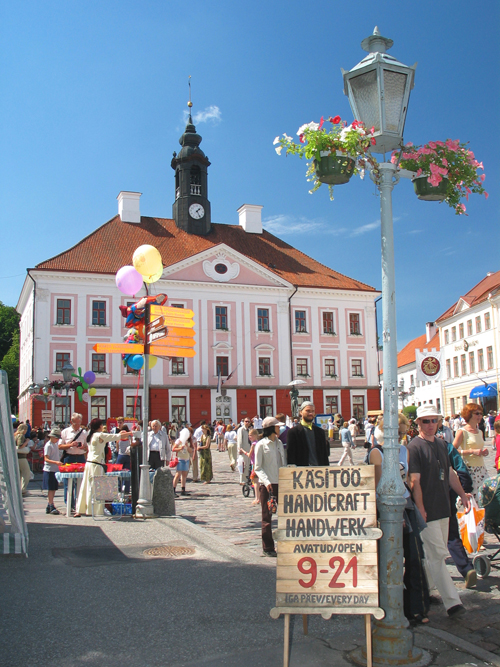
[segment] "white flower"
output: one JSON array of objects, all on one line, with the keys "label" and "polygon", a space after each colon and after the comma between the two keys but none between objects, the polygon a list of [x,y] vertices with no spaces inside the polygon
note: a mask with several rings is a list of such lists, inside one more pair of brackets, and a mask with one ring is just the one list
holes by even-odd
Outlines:
[{"label": "white flower", "polygon": [[279,143],[280,139],[278,135],[274,140],[273,143],[274,146],[276,144]]},{"label": "white flower", "polygon": [[350,126],[342,129],[339,137],[342,142],[347,138],[347,136],[351,129],[351,127]]},{"label": "white flower", "polygon": [[286,141],[292,141],[292,137],[287,135],[288,134],[284,133],[283,136],[284,137]]},{"label": "white flower", "polygon": [[278,155],[280,155],[283,148],[283,146],[278,146],[280,147],[276,147],[275,150]]},{"label": "white flower", "polygon": [[297,132],[297,135],[300,136],[303,134],[306,129],[315,130],[319,129],[319,124],[314,122],[310,122],[310,123],[302,125]]},{"label": "white flower", "polygon": [[359,174],[361,179],[363,180],[365,177],[365,169],[361,169],[363,170],[360,170]]}]

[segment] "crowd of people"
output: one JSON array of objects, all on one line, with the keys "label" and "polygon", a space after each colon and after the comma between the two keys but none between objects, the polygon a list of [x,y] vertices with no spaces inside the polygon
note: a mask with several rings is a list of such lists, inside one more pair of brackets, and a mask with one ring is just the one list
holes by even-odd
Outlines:
[{"label": "crowd of people", "polygon": [[[399,414],[400,468],[405,488],[406,507],[404,513],[403,541],[404,553],[405,613],[412,623],[427,623],[431,588],[436,587],[450,618],[461,618],[465,611],[444,561],[451,554],[467,588],[476,585],[476,573],[462,543],[457,520],[457,498],[467,511],[488,474],[483,458],[490,454],[485,438],[491,437],[497,471],[500,457],[500,416],[492,412],[484,419],[482,405],[471,403],[463,408],[460,416],[445,419],[432,404],[419,406],[414,421]],[[175,470],[173,482],[175,495],[180,482],[180,495],[189,495],[186,484],[190,469],[192,482],[210,484],[213,480],[212,451],[227,452],[227,465],[239,474],[240,485],[253,484],[255,491],[253,504],[261,504],[261,534],[263,554],[272,558],[277,556],[271,526],[279,493],[279,468],[283,466],[329,466],[333,427],[339,434],[342,453],[336,465],[353,464],[352,450],[363,431],[367,452],[365,463],[374,465],[376,485],[380,480],[384,454],[384,426],[382,417],[366,419],[362,426],[354,419],[345,422],[341,416],[325,430],[314,423],[316,406],[307,400],[300,407],[299,418],[290,422],[283,413],[262,418],[244,418],[240,423],[202,422],[195,430],[192,425],[151,420],[143,455],[152,470],[168,465]],[[47,514],[58,514],[53,501],[58,485],[55,475],[61,462],[85,463],[85,472],[78,496],[72,499],[75,517],[89,513],[91,489],[94,477],[104,474],[107,461],[116,461],[129,470],[133,448],[142,449],[142,423],[138,422],[131,432],[122,416],[116,419],[116,426],[107,434],[105,422],[94,418],[87,427],[82,427],[82,415],[73,413],[69,427],[62,430],[56,427],[48,431],[31,427],[29,423],[16,424],[15,436],[22,489],[25,494],[32,473],[28,461],[30,454],[43,452],[43,487],[48,493]],[[94,508],[96,513],[106,511],[103,506]]]}]

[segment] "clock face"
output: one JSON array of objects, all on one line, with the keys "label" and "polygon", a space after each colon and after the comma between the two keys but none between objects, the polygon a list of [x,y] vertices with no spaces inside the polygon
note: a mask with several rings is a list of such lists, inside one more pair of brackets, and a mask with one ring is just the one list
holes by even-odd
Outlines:
[{"label": "clock face", "polygon": [[196,219],[200,219],[204,216],[205,212],[204,208],[201,204],[197,203],[195,203],[190,205],[189,209],[189,213],[192,218]]}]

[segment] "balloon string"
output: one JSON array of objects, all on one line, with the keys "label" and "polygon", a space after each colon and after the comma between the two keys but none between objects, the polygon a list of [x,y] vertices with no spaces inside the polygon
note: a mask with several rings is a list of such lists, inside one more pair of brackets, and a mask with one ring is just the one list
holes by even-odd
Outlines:
[{"label": "balloon string", "polygon": [[140,383],[141,374],[141,370],[139,370],[138,376],[138,380],[136,393],[134,405],[134,411],[133,415],[135,419],[136,417],[136,412],[138,396]]}]

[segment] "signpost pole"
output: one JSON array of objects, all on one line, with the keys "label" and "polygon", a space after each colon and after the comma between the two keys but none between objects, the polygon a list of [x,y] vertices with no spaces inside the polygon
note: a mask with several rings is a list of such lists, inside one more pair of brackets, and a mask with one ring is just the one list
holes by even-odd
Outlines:
[{"label": "signpost pole", "polygon": [[[153,509],[151,495],[151,486],[149,476],[149,464],[146,459],[148,440],[149,410],[149,393],[150,379],[149,356],[149,344],[145,333],[144,354],[144,370],[143,393],[143,426],[142,443],[143,451],[142,463],[140,466],[140,480],[139,497],[136,508],[136,515],[144,518],[153,517]],[[145,331],[150,319],[150,305],[147,303],[145,317]]]}]

